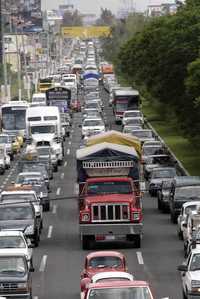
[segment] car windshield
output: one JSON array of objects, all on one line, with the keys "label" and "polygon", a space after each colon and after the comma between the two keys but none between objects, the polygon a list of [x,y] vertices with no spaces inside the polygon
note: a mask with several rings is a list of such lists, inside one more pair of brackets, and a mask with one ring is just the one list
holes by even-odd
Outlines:
[{"label": "car windshield", "polygon": [[0,207],[0,221],[18,220],[25,220],[32,219],[33,217],[33,212],[31,208],[32,207],[14,207],[8,206],[10,207]]},{"label": "car windshield", "polygon": [[145,146],[147,147],[143,147],[143,155],[147,156],[150,155],[154,155],[158,153],[160,154],[162,150],[162,154],[163,153],[162,148],[158,146],[159,147],[153,146]]},{"label": "car windshield", "polygon": [[103,121],[101,120],[97,120],[99,119],[95,120],[89,119],[91,120],[85,120],[83,126],[85,127],[89,126],[87,127],[100,126],[104,126]]},{"label": "car windshield", "polygon": [[38,177],[21,177],[17,180],[17,184],[32,185],[40,185],[42,182],[42,178],[37,176]]},{"label": "car windshield", "polygon": [[0,136],[0,144],[10,143],[9,142],[9,137],[7,136]]},{"label": "car windshield", "polygon": [[87,191],[88,195],[93,195],[110,194],[128,194],[132,193],[132,188],[130,182],[120,181],[109,181],[107,182],[98,182],[90,183],[89,182]]},{"label": "car windshield", "polygon": [[197,208],[197,204],[193,205],[191,205],[186,207],[185,209],[185,213],[187,216],[190,212],[191,211],[195,211]]},{"label": "car windshield", "polygon": [[26,248],[26,245],[24,239],[20,236],[0,236],[0,249],[9,248]]},{"label": "car windshield", "polygon": [[162,178],[173,178],[175,175],[175,170],[173,169],[165,169],[161,170],[156,170],[152,172],[152,177],[153,179]]},{"label": "car windshield", "polygon": [[47,125],[43,126],[35,126],[31,127],[31,134],[42,134],[55,133],[55,126],[53,125]]},{"label": "car windshield", "polygon": [[102,288],[94,289],[90,290],[87,298],[90,299],[98,299],[96,298],[105,299],[114,299],[112,298],[119,299],[152,299],[152,297],[148,288],[146,287],[141,287],[137,286],[139,287],[133,287],[109,288]]},{"label": "car windshield", "polygon": [[121,267],[123,266],[122,261],[119,257],[111,256],[98,256],[100,257],[95,257],[90,259],[88,265],[89,267],[94,268],[103,268],[112,267],[116,268],[117,267]]},{"label": "car windshield", "polygon": [[[139,138],[150,138],[154,137],[152,136],[152,132],[151,130],[145,131],[147,130],[140,130],[136,131],[137,130],[133,131],[132,130],[132,135],[133,135]],[[140,120],[136,120],[139,122],[140,122]]]},{"label": "car windshield", "polygon": [[8,256],[6,257],[0,257],[0,276],[16,276],[16,275],[20,277],[20,276],[24,276],[26,272],[26,266],[23,258],[21,257],[12,257]]},{"label": "car windshield", "polygon": [[18,194],[15,193],[11,194],[2,194],[1,199],[2,202],[17,202],[15,201],[24,202],[31,202],[35,201],[35,197],[34,194]]},{"label": "car windshield", "polygon": [[200,186],[192,186],[188,187],[179,187],[175,189],[175,196],[178,197],[184,197],[190,199],[196,198],[200,198]]},{"label": "car windshield", "polygon": [[196,253],[195,255],[194,253],[191,259],[189,270],[189,271],[193,271],[200,270],[200,253]]}]

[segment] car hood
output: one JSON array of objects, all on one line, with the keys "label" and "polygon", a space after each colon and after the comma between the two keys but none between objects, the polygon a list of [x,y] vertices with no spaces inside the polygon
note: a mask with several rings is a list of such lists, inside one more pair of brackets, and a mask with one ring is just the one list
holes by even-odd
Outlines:
[{"label": "car hood", "polygon": [[196,270],[198,271],[189,271],[189,273],[192,281],[193,280],[199,280],[200,282],[200,270]]}]

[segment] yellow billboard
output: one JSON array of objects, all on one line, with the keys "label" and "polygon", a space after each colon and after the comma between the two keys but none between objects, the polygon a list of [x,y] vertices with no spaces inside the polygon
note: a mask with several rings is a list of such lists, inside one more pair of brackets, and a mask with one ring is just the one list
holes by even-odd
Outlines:
[{"label": "yellow billboard", "polygon": [[111,28],[107,26],[93,26],[89,27],[79,26],[76,26],[72,27],[62,27],[61,32],[63,37],[76,38],[74,37],[85,38],[98,38],[103,36],[108,37],[111,33]]}]

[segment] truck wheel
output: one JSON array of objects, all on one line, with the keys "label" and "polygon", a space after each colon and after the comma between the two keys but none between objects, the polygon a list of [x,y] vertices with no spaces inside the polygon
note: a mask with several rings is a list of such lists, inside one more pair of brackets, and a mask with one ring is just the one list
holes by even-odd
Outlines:
[{"label": "truck wheel", "polygon": [[58,167],[59,166],[55,165],[53,170],[55,171],[53,172],[57,172],[58,171]]},{"label": "truck wheel", "polygon": [[44,205],[43,209],[46,213],[46,211],[50,211],[50,202],[46,202]]},{"label": "truck wheel", "polygon": [[140,248],[141,246],[141,236],[140,235],[136,235],[135,238],[135,243],[134,241],[135,245],[135,248]]},{"label": "truck wheel", "polygon": [[158,198],[157,204],[158,210],[162,210],[162,205],[159,199]]},{"label": "truck wheel", "polygon": [[12,154],[14,153],[10,154],[10,160],[13,161],[14,159],[14,154]]},{"label": "truck wheel", "polygon": [[90,249],[90,238],[89,240],[88,236],[83,236],[82,239],[82,248],[83,250],[87,250]]},{"label": "truck wheel", "polygon": [[37,231],[36,233],[35,231],[34,242],[35,247],[38,247],[40,239],[39,232]]}]

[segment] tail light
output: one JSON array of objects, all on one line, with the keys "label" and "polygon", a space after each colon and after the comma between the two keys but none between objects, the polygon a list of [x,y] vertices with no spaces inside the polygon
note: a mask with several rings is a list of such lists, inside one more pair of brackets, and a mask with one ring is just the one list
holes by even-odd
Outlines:
[{"label": "tail light", "polygon": [[90,210],[84,210],[80,212],[80,223],[90,223],[91,219],[90,214]]},{"label": "tail light", "polygon": [[137,223],[141,222],[142,218],[142,214],[141,209],[134,209],[136,208],[132,209],[131,214],[131,221],[135,223]]}]

